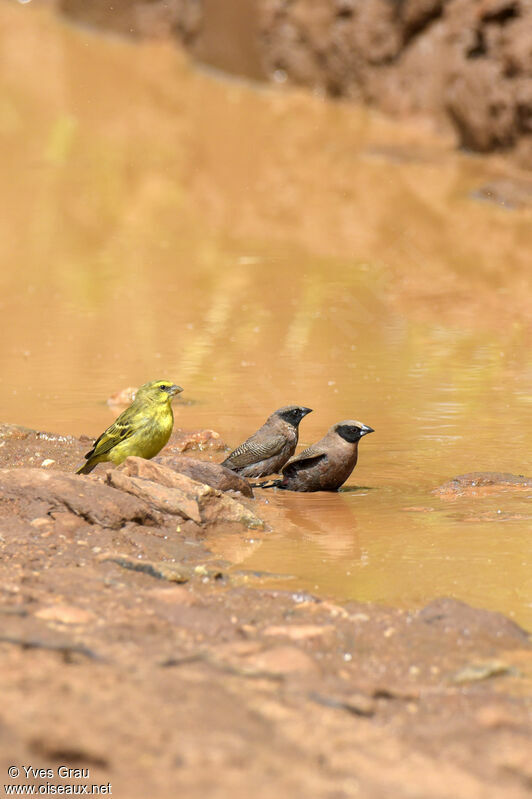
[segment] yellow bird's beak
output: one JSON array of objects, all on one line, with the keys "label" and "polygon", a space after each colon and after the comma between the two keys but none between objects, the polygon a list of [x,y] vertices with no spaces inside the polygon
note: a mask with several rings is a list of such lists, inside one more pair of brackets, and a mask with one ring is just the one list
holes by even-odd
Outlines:
[{"label": "yellow bird's beak", "polygon": [[182,392],[183,388],[175,384],[171,386],[170,387],[167,391],[170,397],[172,397]]}]

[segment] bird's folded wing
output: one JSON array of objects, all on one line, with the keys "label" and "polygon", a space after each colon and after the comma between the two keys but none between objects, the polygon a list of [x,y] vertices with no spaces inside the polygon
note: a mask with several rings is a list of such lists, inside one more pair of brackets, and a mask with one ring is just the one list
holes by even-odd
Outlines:
[{"label": "bird's folded wing", "polygon": [[129,421],[121,421],[119,417],[95,442],[93,449],[84,456],[87,458],[102,455],[107,453],[119,443],[130,437],[134,429]]},{"label": "bird's folded wing", "polygon": [[287,463],[283,469],[283,473],[290,471],[294,472],[306,467],[313,461],[318,461],[327,457],[326,451],[318,445],[312,445],[291,458]]},{"label": "bird's folded wing", "polygon": [[224,462],[230,464],[232,467],[241,468],[275,456],[280,452],[287,442],[284,436],[281,435],[269,437],[267,441],[257,441],[252,437],[239,446],[228,456]]}]

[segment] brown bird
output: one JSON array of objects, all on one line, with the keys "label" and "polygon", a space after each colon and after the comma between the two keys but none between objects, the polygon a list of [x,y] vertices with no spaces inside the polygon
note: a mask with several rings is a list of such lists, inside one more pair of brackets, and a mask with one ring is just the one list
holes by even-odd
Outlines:
[{"label": "brown bird", "polygon": [[336,491],[346,481],[356,466],[358,453],[358,441],[365,435],[374,431],[372,428],[354,420],[346,420],[333,425],[322,439],[289,460],[282,470],[283,478],[263,487],[276,487],[299,492]]},{"label": "brown bird", "polygon": [[263,477],[280,471],[282,467],[293,454],[297,445],[299,424],[303,417],[312,412],[310,408],[299,406],[284,406],[270,415],[262,427],[232,452],[228,456],[221,465],[226,467],[246,478],[254,478]]}]

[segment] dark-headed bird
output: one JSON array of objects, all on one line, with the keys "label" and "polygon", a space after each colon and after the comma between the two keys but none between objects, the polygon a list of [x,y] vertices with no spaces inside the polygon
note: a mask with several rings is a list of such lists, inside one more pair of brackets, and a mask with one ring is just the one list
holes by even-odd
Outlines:
[{"label": "dark-headed bird", "polygon": [[113,424],[96,440],[93,447],[85,456],[86,462],[77,470],[76,474],[89,474],[98,463],[110,461],[117,465],[121,463],[129,456],[137,456],[147,459],[153,458],[167,444],[172,431],[174,419],[171,403],[174,396],[184,389],[167,380],[157,380],[146,383],[139,388],[131,405],[123,411]]},{"label": "dark-headed bird", "polygon": [[349,477],[356,465],[358,454],[358,443],[363,436],[374,431],[371,427],[354,420],[346,420],[333,425],[322,439],[289,460],[282,470],[283,477],[267,486],[303,492],[328,491],[336,491]]},{"label": "dark-headed bird", "polygon": [[280,472],[283,466],[294,453],[297,445],[299,424],[304,417],[311,412],[310,408],[299,406],[285,406],[272,413],[261,428],[227,456],[222,465],[247,478],[257,478]]}]

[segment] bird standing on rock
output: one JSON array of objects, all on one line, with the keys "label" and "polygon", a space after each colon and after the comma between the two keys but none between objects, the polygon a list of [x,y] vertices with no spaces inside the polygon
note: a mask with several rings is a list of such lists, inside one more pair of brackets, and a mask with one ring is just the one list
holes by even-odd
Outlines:
[{"label": "bird standing on rock", "polygon": [[375,430],[355,420],[346,420],[333,425],[322,439],[289,460],[282,470],[283,478],[263,487],[277,487],[299,492],[336,491],[346,481],[356,466],[358,454],[358,443],[361,437]]},{"label": "bird standing on rock", "polygon": [[174,396],[181,392],[182,388],[167,380],[157,380],[146,383],[139,388],[131,405],[123,411],[113,424],[95,441],[93,448],[85,456],[86,462],[77,470],[76,474],[89,474],[98,463],[110,461],[117,465],[121,463],[129,456],[137,456],[147,459],[153,458],[167,444],[172,431],[174,419],[171,403]]},{"label": "bird standing on rock", "polygon": [[258,478],[279,472],[283,466],[295,451],[298,440],[298,428],[301,421],[312,409],[306,407],[293,405],[280,408],[270,415],[262,427],[243,443],[234,450],[221,464],[242,476],[248,478]]}]

